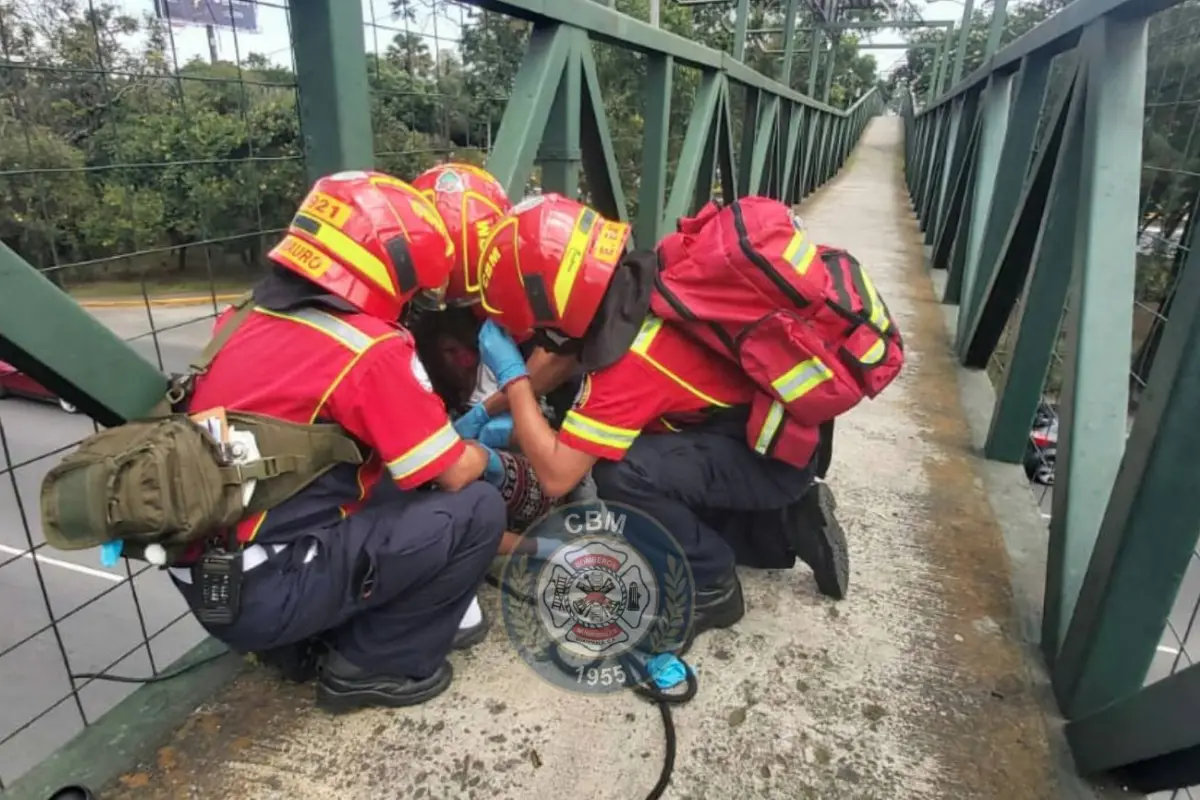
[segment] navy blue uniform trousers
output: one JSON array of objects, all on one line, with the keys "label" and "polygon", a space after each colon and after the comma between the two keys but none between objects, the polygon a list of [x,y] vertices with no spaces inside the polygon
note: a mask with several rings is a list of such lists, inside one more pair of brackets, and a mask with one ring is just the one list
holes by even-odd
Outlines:
[{"label": "navy blue uniform trousers", "polygon": [[[785,509],[803,497],[813,481],[815,465],[802,469],[756,454],[745,441],[745,416],[734,413],[699,427],[677,433],[641,434],[620,461],[599,461],[592,470],[600,500],[626,504],[655,518],[674,538],[688,558],[696,586],[702,590],[727,578],[737,563],[762,568],[789,568],[796,561],[784,537]],[[640,546],[654,546],[644,542],[633,542]]]},{"label": "navy blue uniform trousers", "polygon": [[[240,615],[232,625],[210,628],[209,633],[239,652],[258,652],[318,637],[354,665],[372,673],[422,678],[432,674],[446,658],[459,624],[496,553],[505,522],[506,510],[497,489],[478,481],[457,492],[402,492],[389,482],[378,487],[367,506],[331,527],[302,532],[287,549],[244,574]],[[193,607],[194,587],[175,581]],[[306,556],[315,545],[316,555],[306,562]]]}]

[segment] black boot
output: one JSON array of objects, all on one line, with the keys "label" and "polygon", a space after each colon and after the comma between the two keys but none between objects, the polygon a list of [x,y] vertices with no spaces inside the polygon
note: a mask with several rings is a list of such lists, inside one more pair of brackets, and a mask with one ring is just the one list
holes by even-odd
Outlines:
[{"label": "black boot", "polygon": [[818,587],[822,594],[839,600],[844,598],[848,590],[849,568],[848,549],[845,534],[835,515],[836,502],[832,492],[823,481],[814,483],[804,497],[785,511],[785,529],[789,544],[795,554],[811,568]]},{"label": "black boot", "polygon": [[702,589],[697,590],[692,623],[683,643],[676,653],[680,658],[687,653],[698,635],[714,628],[728,628],[735,624],[744,616],[745,608],[742,586],[735,572],[731,571],[727,577],[716,583]]},{"label": "black boot", "polygon": [[392,675],[370,674],[346,660],[331,649],[326,658],[317,687],[316,705],[329,713],[344,713],[368,707],[401,707],[417,705],[435,698],[448,688],[452,679],[452,667],[445,660],[432,675],[421,679]]},{"label": "black boot", "polygon": [[490,628],[490,618],[486,609],[480,604],[481,618],[478,623],[470,627],[461,627],[457,630],[451,647],[456,650],[466,650],[483,641]]},{"label": "black boot", "polygon": [[321,648],[320,642],[314,638],[289,645],[282,646],[254,654],[256,660],[262,665],[277,672],[284,680],[296,683],[305,683],[315,678],[317,674]]}]

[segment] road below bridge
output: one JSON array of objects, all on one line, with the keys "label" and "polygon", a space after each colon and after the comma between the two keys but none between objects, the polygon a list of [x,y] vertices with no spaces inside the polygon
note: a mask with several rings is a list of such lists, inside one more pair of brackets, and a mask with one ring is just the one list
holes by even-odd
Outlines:
[{"label": "road below bridge", "polygon": [[[139,564],[102,568],[96,550],[63,553],[43,547],[37,550],[36,565],[29,551],[43,542],[37,496],[43,475],[64,452],[95,429],[89,417],[64,413],[57,405],[11,398],[0,401],[0,426],[5,452],[0,457],[0,581],[0,674],[0,778],[6,784],[69,739],[82,728],[82,714],[92,721],[137,687],[130,684],[95,682],[81,685],[76,702],[61,652],[65,650],[72,674],[105,670],[124,675],[147,675],[165,668],[204,636],[164,574]],[[214,316],[212,305],[92,309],[92,313],[153,363],[168,371],[182,371],[207,340]],[[139,643],[158,632],[147,651]],[[29,723],[60,699],[59,704],[38,720]],[[48,629],[51,619],[62,621]]]}]

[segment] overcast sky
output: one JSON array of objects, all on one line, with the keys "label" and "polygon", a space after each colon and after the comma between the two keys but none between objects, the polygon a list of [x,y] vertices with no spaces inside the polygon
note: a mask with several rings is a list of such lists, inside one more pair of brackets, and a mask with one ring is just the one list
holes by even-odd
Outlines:
[{"label": "overcast sky", "polygon": [[[221,59],[233,61],[237,52],[243,58],[250,53],[260,53],[281,64],[290,64],[289,32],[285,0],[264,0],[256,8],[257,32],[217,30],[218,55]],[[456,6],[435,15],[418,9],[416,23],[408,23],[408,29],[425,37],[430,48],[453,48],[459,37],[459,23],[463,12]],[[391,18],[390,0],[360,0],[367,23],[366,37],[368,50],[384,49],[397,31],[405,31],[405,24]],[[208,58],[208,46],[204,27],[176,25],[172,30],[177,54],[181,63],[195,57]],[[960,18],[962,11],[960,0],[914,0],[927,21],[940,21]],[[865,43],[862,49],[875,55],[881,73],[886,72],[894,63],[903,58],[903,51],[895,49],[872,50]],[[112,0],[127,12],[137,16],[154,11],[154,0]],[[903,40],[899,32],[886,30],[872,33],[873,41],[880,43],[899,43]],[[227,0],[199,0],[203,3],[219,5]],[[422,0],[414,0],[414,7],[421,9]],[[665,4],[673,0],[661,0]]]}]

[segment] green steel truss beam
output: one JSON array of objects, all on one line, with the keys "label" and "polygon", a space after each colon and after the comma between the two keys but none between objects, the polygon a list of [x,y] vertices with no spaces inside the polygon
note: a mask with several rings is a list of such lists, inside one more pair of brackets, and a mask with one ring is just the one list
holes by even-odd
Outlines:
[{"label": "green steel truss beam", "polygon": [[[1079,695],[1078,674],[1086,665],[1074,656],[1062,664],[1056,663],[1060,644],[1078,607],[1088,617],[1094,611],[1076,603],[1125,447],[1136,255],[1134,222],[1137,218],[1141,169],[1142,115],[1132,112],[1145,106],[1146,21],[1120,22],[1104,19],[1091,24],[1082,41],[1080,57],[1087,60],[1082,129],[1080,182],[1065,330],[1064,385],[1060,398],[1057,471],[1050,526],[1043,650],[1052,664],[1052,676],[1060,706],[1068,715],[1094,710],[1093,697]],[[1128,651],[1123,658],[1140,657]]]},{"label": "green steel truss beam", "polygon": [[542,24],[561,23],[587,31],[592,39],[646,55],[671,55],[681,66],[722,71],[727,77],[749,88],[759,89],[842,118],[849,112],[833,108],[760,73],[732,56],[660,29],[594,2],[565,2],[561,0],[464,0],[470,5]]},{"label": "green steel truss beam", "polygon": [[925,114],[970,89],[985,83],[994,72],[1007,73],[1016,71],[1025,57],[1037,53],[1048,58],[1076,47],[1084,29],[1095,22],[1111,15],[1124,18],[1145,19],[1176,4],[1181,0],[1076,0],[998,52],[975,71],[954,85],[933,104],[919,112]]},{"label": "green steel truss beam", "polygon": [[145,415],[165,395],[167,379],[151,364],[9,248],[0,243],[0,360],[7,361],[105,426]]}]

